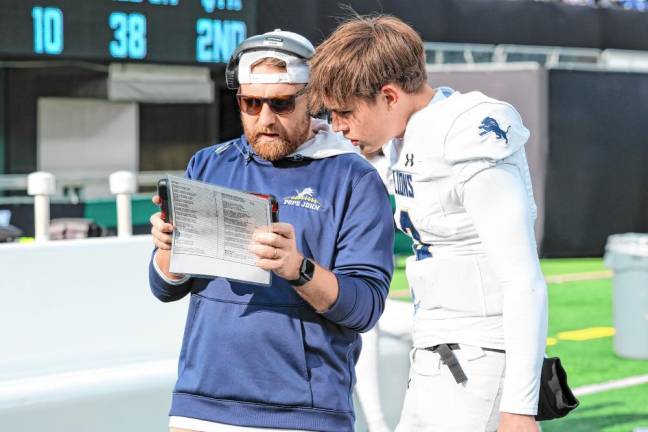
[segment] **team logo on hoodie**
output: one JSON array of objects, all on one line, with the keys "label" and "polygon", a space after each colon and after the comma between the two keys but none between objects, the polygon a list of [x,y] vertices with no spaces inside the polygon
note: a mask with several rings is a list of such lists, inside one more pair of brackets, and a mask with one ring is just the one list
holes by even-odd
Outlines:
[{"label": "team logo on hoodie", "polygon": [[299,207],[317,211],[319,211],[322,206],[322,204],[319,199],[315,197],[315,191],[312,187],[307,187],[300,191],[298,189],[294,195],[283,198],[283,205]]}]

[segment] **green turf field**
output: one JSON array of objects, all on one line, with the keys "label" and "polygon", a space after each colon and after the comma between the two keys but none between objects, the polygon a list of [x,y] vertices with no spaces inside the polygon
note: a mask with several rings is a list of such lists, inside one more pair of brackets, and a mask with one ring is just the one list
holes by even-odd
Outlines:
[{"label": "green turf field", "polygon": [[[559,356],[569,375],[569,383],[572,388],[638,375],[648,374],[648,361],[621,359],[614,354],[612,346],[612,279],[604,277],[596,280],[555,283],[549,283],[549,345],[546,352],[551,356]],[[581,406],[567,418],[543,423],[543,432],[630,432],[640,428],[648,428],[648,384],[588,395],[581,397]],[[601,259],[548,259],[541,262],[545,276],[606,271]],[[392,295],[405,294],[407,287],[403,259],[399,257],[392,285]],[[576,333],[572,331],[594,329]]]},{"label": "green turf field", "polygon": [[602,271],[606,269],[601,258],[577,258],[575,259],[546,259],[541,261],[542,272],[547,276],[561,274],[565,274]]}]

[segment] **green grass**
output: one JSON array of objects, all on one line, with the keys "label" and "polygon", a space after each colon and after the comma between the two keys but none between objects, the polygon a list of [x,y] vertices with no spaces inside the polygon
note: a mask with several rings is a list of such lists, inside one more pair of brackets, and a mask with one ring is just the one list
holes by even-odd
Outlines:
[{"label": "green grass", "polygon": [[409,290],[409,286],[406,278],[405,269],[405,259],[401,257],[396,257],[396,265],[391,284],[390,289],[391,292],[398,291]]},{"label": "green grass", "polygon": [[[632,432],[635,428],[648,427],[648,384],[581,397],[580,407],[567,418],[543,423],[543,432]],[[612,307],[612,279],[548,284],[549,306],[549,337],[557,337],[559,332],[596,327],[609,327],[613,326]],[[584,341],[558,340],[557,344],[546,349],[549,356],[559,356],[569,376],[569,383],[572,388],[638,375],[648,374],[648,361],[622,359],[614,354],[612,336]],[[545,275],[552,275],[601,271],[605,269],[601,259],[550,259],[540,261]],[[399,257],[391,289],[397,291],[408,289],[404,268],[404,260]]]},{"label": "green grass", "polygon": [[[541,267],[545,276],[550,276],[564,274],[592,272],[596,272],[606,270],[601,259],[597,258],[579,258],[575,259],[547,259],[541,260]],[[408,290],[408,286],[405,274],[405,263],[406,257],[402,256],[396,256],[396,266],[391,288],[392,291]]]},{"label": "green grass", "polygon": [[[556,336],[559,332],[593,327],[612,326],[612,279],[592,281],[574,282],[549,285],[549,336]],[[583,341],[569,341],[559,340],[557,345],[548,347],[547,353],[552,356],[559,356],[570,377],[570,385],[575,386],[602,382],[634,375],[648,374],[648,361],[629,360],[620,358],[613,353],[613,337]]]},{"label": "green grass", "polygon": [[542,423],[542,432],[630,432],[637,428],[648,428],[648,385],[637,386],[585,396],[580,399],[581,405],[570,415],[562,419]]},{"label": "green grass", "polygon": [[541,260],[541,267],[545,276],[564,274],[601,271],[606,270],[601,259],[597,258],[578,258],[574,259],[545,259]]}]

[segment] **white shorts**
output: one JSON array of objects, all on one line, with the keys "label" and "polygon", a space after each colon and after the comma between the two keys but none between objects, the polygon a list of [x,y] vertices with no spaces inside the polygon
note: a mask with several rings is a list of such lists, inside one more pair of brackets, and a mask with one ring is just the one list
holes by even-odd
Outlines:
[{"label": "white shorts", "polygon": [[505,353],[486,351],[474,346],[460,345],[461,349],[453,350],[468,380],[460,385],[456,382],[448,367],[443,364],[439,354],[420,349],[413,349],[411,353],[410,377],[400,421],[395,432],[496,432],[499,421],[499,406],[503,387],[505,364]]}]

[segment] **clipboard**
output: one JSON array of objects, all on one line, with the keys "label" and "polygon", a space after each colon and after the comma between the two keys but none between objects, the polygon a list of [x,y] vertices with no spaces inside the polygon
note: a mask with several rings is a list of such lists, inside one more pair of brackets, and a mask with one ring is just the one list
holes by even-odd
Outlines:
[{"label": "clipboard", "polygon": [[174,273],[190,275],[194,277],[221,277],[242,282],[269,286],[271,281],[271,272],[255,266],[256,258],[249,250],[249,243],[253,229],[279,221],[279,203],[274,195],[248,192],[169,175],[158,182],[158,195],[161,200],[160,206],[163,220],[174,225],[172,237],[171,257],[169,270]]}]

